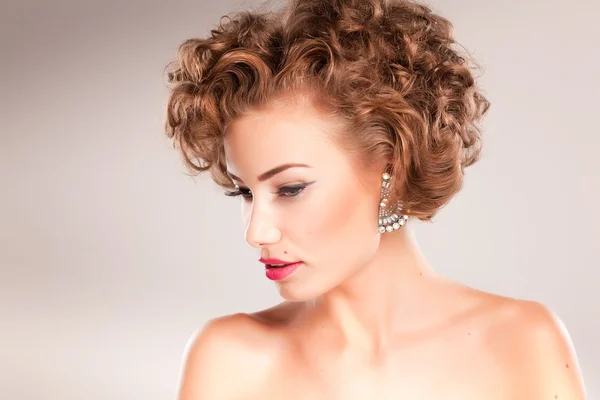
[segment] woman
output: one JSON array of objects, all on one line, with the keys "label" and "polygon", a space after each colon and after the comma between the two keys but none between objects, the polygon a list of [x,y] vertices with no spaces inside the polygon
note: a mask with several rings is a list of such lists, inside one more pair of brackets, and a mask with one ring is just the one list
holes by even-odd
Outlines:
[{"label": "woman", "polygon": [[168,75],[172,88],[168,106],[167,134],[175,140],[192,172],[207,171],[232,196],[242,196],[247,242],[258,250],[268,278],[274,281],[284,302],[267,310],[225,316],[211,320],[190,340],[179,391],[179,400],[249,399],[584,399],[583,383],[569,337],[556,315],[539,303],[507,298],[466,287],[436,274],[419,249],[411,231],[411,219],[430,220],[461,188],[464,168],[473,164],[479,156],[481,140],[478,124],[490,105],[476,84],[471,69],[473,61],[456,51],[450,23],[424,6],[406,1],[296,0],[280,11],[271,13],[243,12],[220,23],[207,38],[184,41]]}]

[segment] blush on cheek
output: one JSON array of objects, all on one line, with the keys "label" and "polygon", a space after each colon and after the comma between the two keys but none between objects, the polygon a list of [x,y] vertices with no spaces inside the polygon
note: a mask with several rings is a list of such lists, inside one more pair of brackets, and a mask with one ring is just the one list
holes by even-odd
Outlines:
[{"label": "blush on cheek", "polygon": [[311,236],[311,241],[317,241],[322,245],[327,244],[334,247],[336,243],[343,244],[345,248],[353,244],[351,240],[360,230],[365,229],[365,210],[361,209],[360,195],[357,195],[356,190],[341,190],[339,188],[320,199],[316,199],[310,207],[313,208],[309,213],[304,214],[307,236]]}]

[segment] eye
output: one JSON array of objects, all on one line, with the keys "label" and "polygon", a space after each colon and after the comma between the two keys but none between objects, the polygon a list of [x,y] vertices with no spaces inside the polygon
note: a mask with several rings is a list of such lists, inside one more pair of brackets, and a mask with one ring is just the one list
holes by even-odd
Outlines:
[{"label": "eye", "polygon": [[245,188],[237,187],[237,190],[233,191],[226,191],[224,194],[227,196],[233,197],[237,196],[241,196],[246,199],[250,199],[252,198],[252,194],[249,189]]},{"label": "eye", "polygon": [[[299,195],[307,186],[303,184],[304,185],[285,186],[278,189],[277,195],[281,197],[295,197]],[[237,187],[237,190],[223,193],[227,196],[233,197],[237,196],[241,196],[245,199],[252,199],[252,195],[251,191],[247,188]]]},{"label": "eye", "polygon": [[304,185],[296,185],[294,186],[285,186],[280,188],[278,192],[279,195],[285,197],[294,197],[298,195],[304,190],[306,186]]}]

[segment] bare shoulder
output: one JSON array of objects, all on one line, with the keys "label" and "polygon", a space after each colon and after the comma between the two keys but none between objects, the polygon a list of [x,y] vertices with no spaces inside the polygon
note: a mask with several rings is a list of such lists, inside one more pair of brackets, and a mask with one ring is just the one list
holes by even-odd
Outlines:
[{"label": "bare shoulder", "polygon": [[585,391],[575,351],[569,334],[563,322],[550,308],[543,304],[535,301],[521,300],[493,295],[490,294],[491,304],[486,321],[487,326],[486,333],[488,350],[492,352],[497,360],[502,363],[514,383],[519,398],[585,399]]},{"label": "bare shoulder", "polygon": [[277,347],[274,342],[274,336],[267,320],[269,313],[264,311],[254,314],[238,313],[211,319],[192,335],[186,348],[180,382],[178,400],[238,399],[252,397],[252,393],[257,390],[277,361]]}]

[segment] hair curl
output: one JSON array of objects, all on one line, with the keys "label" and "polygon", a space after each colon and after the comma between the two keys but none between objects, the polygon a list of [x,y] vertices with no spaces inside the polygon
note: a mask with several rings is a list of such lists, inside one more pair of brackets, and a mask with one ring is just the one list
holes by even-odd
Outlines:
[{"label": "hair curl", "polygon": [[394,191],[409,214],[425,221],[430,220],[462,187],[465,167],[472,165],[479,158],[481,150],[481,132],[477,124],[489,108],[489,103],[476,84],[472,71],[475,62],[455,49],[451,23],[424,5],[404,0],[291,0],[287,7],[275,12],[243,11],[223,17],[207,38],[186,39],[179,47],[176,60],[168,65],[168,79],[171,89],[167,107],[166,133],[180,149],[187,168],[196,173],[208,170],[216,183],[225,188],[233,188],[233,183],[226,172],[223,141],[224,127],[237,117],[282,95],[307,89],[333,113],[348,122],[342,141],[366,160],[391,160],[391,173],[396,183]]}]

